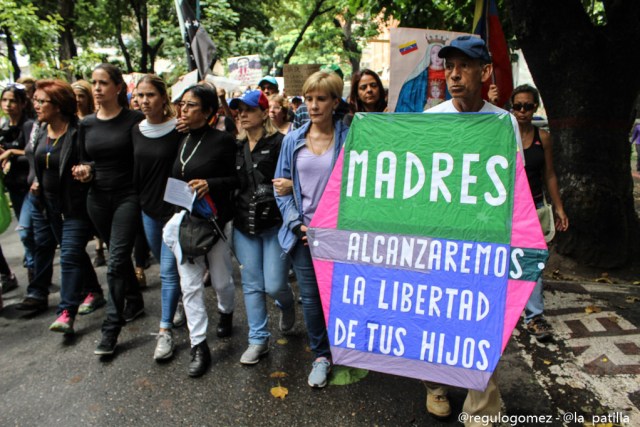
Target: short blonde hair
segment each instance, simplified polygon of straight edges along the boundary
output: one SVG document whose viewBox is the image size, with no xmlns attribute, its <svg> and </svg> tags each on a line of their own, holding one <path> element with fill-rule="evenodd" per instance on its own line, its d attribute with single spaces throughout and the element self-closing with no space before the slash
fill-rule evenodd
<svg viewBox="0 0 640 427">
<path fill-rule="evenodd" d="M 335 72 L 319 71 L 310 76 L 305 82 L 302 89 L 303 94 L 305 95 L 309 92 L 316 91 L 326 92 L 335 99 L 339 99 L 342 97 L 343 87 L 343 81 Z"/>
<path fill-rule="evenodd" d="M 289 118 L 288 117 L 289 109 L 289 103 L 285 97 L 279 94 L 273 94 L 268 97 L 269 102 L 270 101 L 271 101 L 275 102 L 281 106 L 283 111 L 285 114 L 285 119 Z"/>
</svg>

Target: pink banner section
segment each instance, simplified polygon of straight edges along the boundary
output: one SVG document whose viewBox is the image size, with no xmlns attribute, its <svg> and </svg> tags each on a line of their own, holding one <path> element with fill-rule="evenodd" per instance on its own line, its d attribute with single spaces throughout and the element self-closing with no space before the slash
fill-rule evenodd
<svg viewBox="0 0 640 427">
<path fill-rule="evenodd" d="M 513 213 L 511 246 L 513 247 L 548 250 L 544 239 L 531 194 L 523 163 L 520 155 L 516 155 L 516 169 Z"/>
<path fill-rule="evenodd" d="M 315 215 L 310 223 L 310 227 L 317 228 L 336 229 L 338 220 L 342 180 L 342 176 L 344 157 L 344 147 L 340 153 L 324 191 L 316 212 L 322 212 L 322 215 Z"/>
<path fill-rule="evenodd" d="M 504 325 L 502 347 L 503 352 L 507 345 L 513 330 L 516 326 L 520 318 L 523 308 L 526 304 L 534 288 L 536 283 L 517 280 L 509 279 L 507 285 L 507 292 L 505 304 Z"/>
</svg>

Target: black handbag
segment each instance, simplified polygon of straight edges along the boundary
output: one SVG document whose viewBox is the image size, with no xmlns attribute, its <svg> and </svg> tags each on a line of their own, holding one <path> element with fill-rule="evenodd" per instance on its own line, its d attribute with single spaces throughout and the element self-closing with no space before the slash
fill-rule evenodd
<svg viewBox="0 0 640 427">
<path fill-rule="evenodd" d="M 216 219 L 205 219 L 193 216 L 186 212 L 180 225 L 179 236 L 179 242 L 183 255 L 191 262 L 193 262 L 193 258 L 205 255 L 209 252 L 221 237 L 219 229 L 214 222 Z"/>
<path fill-rule="evenodd" d="M 278 223 L 280 214 L 273 191 L 273 186 L 268 184 L 256 184 L 255 171 L 249 147 L 249 142 L 247 141 L 244 146 L 245 167 L 250 178 L 250 183 L 252 184 L 253 194 L 249 204 L 249 214 L 248 218 L 249 234 L 254 235 L 265 229 L 273 226 Z"/>
</svg>

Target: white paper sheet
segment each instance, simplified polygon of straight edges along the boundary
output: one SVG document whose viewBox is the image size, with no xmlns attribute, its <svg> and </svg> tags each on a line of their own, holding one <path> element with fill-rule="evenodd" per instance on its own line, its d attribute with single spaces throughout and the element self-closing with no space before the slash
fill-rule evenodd
<svg viewBox="0 0 640 427">
<path fill-rule="evenodd" d="M 167 184 L 165 190 L 164 197 L 164 201 L 179 206 L 186 208 L 190 213 L 196 196 L 196 192 L 191 189 L 185 181 L 172 178 L 168 178 Z"/>
</svg>

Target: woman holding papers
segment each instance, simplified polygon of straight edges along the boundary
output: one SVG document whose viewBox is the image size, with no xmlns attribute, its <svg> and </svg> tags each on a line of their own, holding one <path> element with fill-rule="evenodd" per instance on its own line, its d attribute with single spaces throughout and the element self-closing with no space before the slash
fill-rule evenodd
<svg viewBox="0 0 640 427">
<path fill-rule="evenodd" d="M 331 368 L 331 356 L 325 321 L 313 264 L 307 242 L 306 232 L 315 212 L 338 155 L 347 136 L 348 128 L 340 121 L 334 120 L 334 111 L 338 107 L 344 84 L 337 74 L 319 71 L 309 77 L 303 87 L 304 98 L 311 120 L 301 127 L 289 133 L 284 139 L 276 170 L 275 177 L 293 180 L 293 193 L 285 195 L 277 194 L 276 199 L 283 217 L 283 223 L 279 232 L 279 240 L 284 251 L 290 255 L 297 278 L 302 300 L 304 318 L 307 329 L 311 349 L 315 356 L 308 382 L 309 386 L 320 388 L 326 386 L 327 378 Z"/>
<path fill-rule="evenodd" d="M 121 71 L 115 66 L 106 63 L 97 66 L 92 73 L 92 81 L 94 98 L 99 107 L 97 113 L 87 116 L 80 122 L 79 133 L 80 156 L 82 163 L 73 168 L 74 177 L 82 182 L 91 182 L 87 200 L 88 213 L 100 236 L 108 245 L 109 254 L 107 276 L 109 288 L 107 315 L 102 327 L 102 338 L 94 353 L 98 355 L 110 355 L 114 353 L 120 331 L 127 321 L 131 321 L 144 312 L 144 303 L 134 271 L 131 254 L 137 231 L 140 226 L 140 212 L 138 196 L 131 184 L 133 179 L 133 156 L 132 129 L 145 117 L 141 112 L 129 110 L 126 94 L 126 88 Z"/>
<path fill-rule="evenodd" d="M 277 235 L 282 219 L 273 197 L 272 181 L 282 142 L 283 136 L 275 127 L 270 118 L 270 102 L 261 90 L 247 91 L 242 97 L 231 100 L 230 107 L 237 110 L 241 128 L 238 138 L 239 147 L 236 158 L 236 167 L 241 188 L 236 198 L 236 215 L 234 221 L 234 243 L 239 260 L 243 266 L 241 272 L 244 298 L 249 326 L 248 347 L 239 360 L 243 364 L 256 364 L 269 350 L 269 334 L 266 300 L 267 295 L 273 298 L 280 309 L 280 330 L 286 332 L 293 328 L 295 320 L 295 304 L 292 291 L 287 281 L 289 267 L 289 263 L 283 256 Z"/>
<path fill-rule="evenodd" d="M 134 153 L 134 186 L 140 199 L 144 232 L 150 248 L 154 256 L 160 263 L 161 295 L 161 305 L 162 311 L 156 348 L 154 354 L 154 360 L 166 360 L 172 356 L 175 347 L 172 333 L 174 317 L 180 293 L 180 280 L 174 255 L 167 245 L 162 242 L 162 229 L 174 212 L 174 207 L 163 200 L 166 185 L 176 158 L 181 137 L 176 128 L 175 113 L 169 99 L 165 82 L 157 76 L 148 74 L 141 78 L 137 85 L 138 103 L 146 118 L 132 129 Z"/>
<path fill-rule="evenodd" d="M 194 205 L 206 205 L 211 213 L 207 217 L 213 216 L 220 230 L 233 218 L 233 190 L 237 185 L 235 166 L 235 158 L 236 146 L 234 138 L 226 132 L 211 128 L 207 123 L 218 109 L 218 98 L 215 90 L 198 84 L 185 90 L 180 103 L 181 115 L 177 123 L 188 126 L 189 132 L 180 145 L 172 171 L 173 178 L 185 181 L 196 194 L 198 200 Z M 204 255 L 189 259 L 182 259 L 178 267 L 185 311 L 191 340 L 191 360 L 188 371 L 190 376 L 195 377 L 203 375 L 210 364 L 210 353 L 206 338 L 208 319 L 205 306 L 203 277 L 206 269 Z M 217 293 L 220 316 L 217 332 L 218 337 L 230 337 L 232 330 L 232 316 L 235 305 L 230 248 L 226 240 L 220 238 L 207 253 L 212 284 Z M 191 215 L 198 216 L 195 207 Z"/>
</svg>

